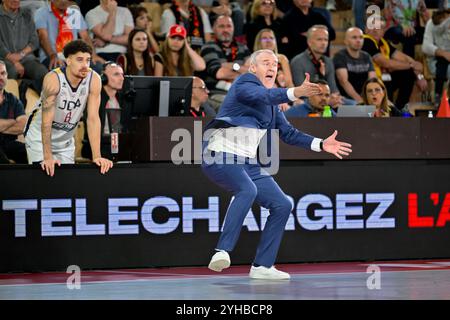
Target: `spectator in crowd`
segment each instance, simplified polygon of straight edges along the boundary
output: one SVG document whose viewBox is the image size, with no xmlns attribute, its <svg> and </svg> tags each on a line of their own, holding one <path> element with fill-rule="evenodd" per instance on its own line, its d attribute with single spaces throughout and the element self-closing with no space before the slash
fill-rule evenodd
<svg viewBox="0 0 450 320">
<path fill-rule="evenodd" d="M 369 54 L 361 50 L 364 42 L 363 31 L 355 26 L 347 30 L 345 34 L 345 42 L 346 48 L 336 53 L 333 59 L 336 74 L 338 89 L 346 98 L 351 99 L 358 103 L 362 102 L 362 98 L 360 95 L 365 81 L 370 78 L 376 77 L 373 64 Z"/>
<path fill-rule="evenodd" d="M 40 45 L 39 54 L 40 61 L 50 70 L 60 66 L 64 66 L 64 62 L 63 49 L 66 44 L 71 41 L 80 38 L 93 47 L 92 41 L 89 35 L 87 25 L 80 11 L 74 7 L 70 7 L 70 1 L 66 0 L 52 0 L 47 5 L 42 7 L 35 12 L 34 19 L 35 24 L 39 38 Z M 93 52 L 92 59 L 92 64 L 97 66 L 93 69 L 101 70 L 101 65 L 106 61 Z"/>
<path fill-rule="evenodd" d="M 5 63 L 8 75 L 12 79 L 27 78 L 33 80 L 33 86 L 39 93 L 42 88 L 43 79 L 48 70 L 39 61 L 33 53 L 39 46 L 39 42 L 32 14 L 29 10 L 20 8 L 20 1 L 16 0 L 4 0 L 0 7 L 0 57 Z"/>
<path fill-rule="evenodd" d="M 152 76 L 155 74 L 154 67 L 154 62 L 151 54 L 149 50 L 149 39 L 148 35 L 144 29 L 139 29 L 135 28 L 130 32 L 127 47 L 127 52 L 124 54 L 122 54 L 118 57 L 117 62 L 125 72 L 125 74 L 129 75 Z"/>
<path fill-rule="evenodd" d="M 450 67 L 449 63 L 450 59 L 450 9 L 434 11 L 432 20 L 428 21 L 425 30 L 424 39 L 422 49 L 425 54 L 429 56 L 429 61 L 430 71 L 436 76 L 435 89 L 435 104 L 439 105 L 443 89 L 444 81 L 450 79 Z"/>
<path fill-rule="evenodd" d="M 205 84 L 203 80 L 198 77 L 194 77 L 193 80 L 192 94 L 190 111 L 189 115 L 195 118 L 202 117 L 213 117 L 217 114 L 212 107 L 208 104 L 209 91 Z"/>
<path fill-rule="evenodd" d="M 101 153 L 103 157 L 112 160 L 116 160 L 117 152 L 111 149 L 112 143 L 111 144 L 112 133 L 121 133 L 125 117 L 123 112 L 127 112 L 124 102 L 121 95 L 121 91 L 123 87 L 124 79 L 124 73 L 121 66 L 113 62 L 110 61 L 104 64 L 104 69 L 101 76 L 102 80 L 101 99 L 99 110 L 99 114 L 101 123 Z M 92 158 L 92 153 L 88 138 L 87 131 L 85 131 L 85 136 L 83 140 L 82 155 L 85 158 Z"/>
<path fill-rule="evenodd" d="M 201 50 L 201 55 L 204 59 L 206 63 L 206 70 L 207 74 L 206 83 L 211 92 L 210 101 L 211 105 L 217 110 L 222 102 L 231 84 L 239 75 L 248 71 L 248 67 L 245 63 L 250 56 L 250 52 L 247 46 L 236 42 L 234 38 L 234 27 L 231 17 L 227 16 L 219 16 L 214 23 L 214 28 L 215 40 L 204 45 Z"/>
<path fill-rule="evenodd" d="M 342 99 L 335 80 L 335 71 L 333 61 L 328 57 L 324 55 L 328 44 L 328 33 L 327 26 L 323 25 L 315 25 L 308 30 L 307 35 L 307 42 L 308 48 L 302 53 L 294 57 L 291 61 L 291 69 L 293 76 L 294 85 L 299 85 L 305 80 L 305 73 L 309 73 L 312 82 L 316 82 L 319 80 L 326 80 L 329 85 L 331 90 L 330 105 L 335 107 L 343 103 Z"/>
<path fill-rule="evenodd" d="M 247 42 L 248 47 L 252 48 L 255 42 L 255 38 L 259 31 L 263 29 L 272 29 L 274 32 L 274 34 L 279 34 L 280 26 L 280 19 L 276 18 L 276 5 L 274 0 L 255 0 L 252 5 L 250 10 L 250 16 L 251 20 L 246 23 L 245 27 L 245 31 Z M 277 42 L 281 40 L 280 38 L 277 38 Z"/>
<path fill-rule="evenodd" d="M 186 39 L 187 33 L 186 29 L 182 26 L 178 25 L 173 25 L 169 30 L 166 39 L 162 45 L 160 52 L 155 55 L 155 76 L 192 76 L 195 71 L 201 71 L 205 70 L 206 66 L 204 59 L 195 51 L 191 47 Z"/>
<path fill-rule="evenodd" d="M 320 94 L 313 95 L 306 99 L 304 103 L 296 105 L 290 108 L 286 111 L 284 113 L 286 117 L 322 117 L 323 112 L 325 107 L 330 105 L 330 101 L 331 93 L 330 88 L 328 84 L 325 80 L 319 80 L 316 82 L 318 84 L 321 90 Z M 336 112 L 330 108 L 331 110 L 332 117 L 336 117 Z"/>
<path fill-rule="evenodd" d="M 389 99 L 395 103 L 399 108 L 403 108 L 408 103 L 415 83 L 416 83 L 421 91 L 427 90 L 427 83 L 423 75 L 423 67 L 421 63 L 413 59 L 399 50 L 396 50 L 384 37 L 386 24 L 384 18 L 380 16 L 373 17 L 380 28 L 370 28 L 366 27 L 366 31 L 364 43 L 363 50 L 370 54 L 373 60 L 375 70 L 378 78 L 382 80 L 386 86 Z M 398 91 L 396 100 L 393 99 L 395 91 Z"/>
<path fill-rule="evenodd" d="M 243 37 L 244 33 L 244 29 L 245 15 L 239 4 L 236 2 L 228 0 L 213 0 L 212 5 L 209 15 L 210 22 L 213 24 L 216 18 L 221 15 L 227 15 L 232 18 L 235 29 L 235 37 L 239 39 Z"/>
<path fill-rule="evenodd" d="M 187 31 L 187 39 L 191 46 L 195 50 L 200 49 L 204 44 L 212 39 L 211 37 L 212 30 L 209 18 L 205 11 L 193 4 L 191 0 L 173 0 L 172 5 L 168 8 L 164 10 L 161 19 L 161 34 L 167 35 L 171 26 L 175 24 L 183 26 Z"/>
<path fill-rule="evenodd" d="M 290 59 L 303 52 L 307 49 L 307 31 L 314 25 L 324 25 L 327 27 L 330 41 L 334 40 L 336 36 L 334 28 L 332 26 L 323 15 L 311 7 L 312 0 L 293 0 L 294 5 L 290 11 L 286 13 L 281 22 L 280 30 L 282 37 L 282 43 L 285 48 L 281 52 L 286 54 L 286 56 Z"/>
<path fill-rule="evenodd" d="M 263 29 L 258 32 L 255 41 L 253 51 L 257 51 L 263 49 L 269 49 L 273 51 L 276 55 L 278 59 L 278 63 L 277 74 L 275 84 L 278 87 L 285 88 L 289 88 L 294 86 L 289 61 L 285 55 L 278 53 L 277 42 L 273 29 Z M 279 107 L 284 111 L 289 109 L 289 104 L 285 103 Z M 304 102 L 299 99 L 295 102 L 291 102 L 291 104 L 298 104 Z"/>
<path fill-rule="evenodd" d="M 13 94 L 9 93 L 4 90 L 8 80 L 6 65 L 1 59 L 0 61 L 0 164 L 9 164 L 11 159 L 16 163 L 27 164 L 27 157 L 24 143 L 17 141 L 17 136 L 23 132 L 26 122 L 26 118 L 24 108 L 22 102 L 16 98 Z"/>
<path fill-rule="evenodd" d="M 129 8 L 133 16 L 134 23 L 136 29 L 142 29 L 146 31 L 148 36 L 150 52 L 153 54 L 159 51 L 159 46 L 156 40 L 152 30 L 152 20 L 148 13 L 147 8 L 137 5 L 133 5 L 129 7 Z"/>
<path fill-rule="evenodd" d="M 385 3 L 384 14 L 387 24 L 387 29 L 385 35 L 385 39 L 392 41 L 394 43 L 401 43 L 403 46 L 402 52 L 413 58 L 415 57 L 415 45 L 423 41 L 424 28 L 420 26 L 419 15 L 425 23 L 430 19 L 429 14 L 424 0 L 386 0 Z"/>
<path fill-rule="evenodd" d="M 100 0 L 100 4 L 86 14 L 86 20 L 89 28 L 94 35 L 94 43 L 97 54 L 107 61 L 116 61 L 119 55 L 126 52 L 129 33 L 134 29 L 134 23 L 130 10 L 124 7 L 119 7 L 115 0 Z"/>
<path fill-rule="evenodd" d="M 363 100 L 362 100 L 361 104 L 366 105 L 373 105 L 377 108 L 373 117 L 381 117 L 402 116 L 402 113 L 395 107 L 393 103 L 389 101 L 386 88 L 382 80 L 381 80 L 376 77 L 366 80 L 363 86 L 362 93 Z"/>
</svg>

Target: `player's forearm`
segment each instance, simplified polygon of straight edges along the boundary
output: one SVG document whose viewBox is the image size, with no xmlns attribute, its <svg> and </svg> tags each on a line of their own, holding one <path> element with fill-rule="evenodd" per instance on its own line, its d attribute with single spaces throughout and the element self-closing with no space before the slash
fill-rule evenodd
<svg viewBox="0 0 450 320">
<path fill-rule="evenodd" d="M 42 118 L 41 131 L 43 150 L 44 160 L 52 159 L 52 146 L 51 139 L 52 129 L 52 125 L 54 117 L 55 107 L 55 100 L 53 96 L 46 97 L 46 91 L 43 94 L 45 98 L 43 100 L 44 102 L 42 106 Z"/>
<path fill-rule="evenodd" d="M 100 120 L 98 117 L 94 118 L 89 118 L 88 116 L 87 122 L 88 136 L 92 152 L 92 159 L 101 158 L 100 143 L 100 137 L 101 125 Z"/>
<path fill-rule="evenodd" d="M 43 150 L 44 160 L 52 159 L 53 158 L 52 154 L 51 137 L 51 128 L 52 130 L 51 124 L 45 123 L 43 121 L 41 129 L 42 140 Z"/>
</svg>

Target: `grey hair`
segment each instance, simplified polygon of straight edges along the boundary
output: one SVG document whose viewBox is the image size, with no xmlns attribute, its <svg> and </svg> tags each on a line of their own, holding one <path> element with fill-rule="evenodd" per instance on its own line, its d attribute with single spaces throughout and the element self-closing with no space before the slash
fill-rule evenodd
<svg viewBox="0 0 450 320">
<path fill-rule="evenodd" d="M 0 59 L 0 63 L 1 65 L 5 65 L 6 66 L 5 62 L 4 61 Z"/>
<path fill-rule="evenodd" d="M 252 53 L 250 57 L 250 65 L 256 65 L 257 63 L 257 58 L 260 54 L 265 53 L 271 54 L 273 55 L 278 59 L 277 55 L 271 50 L 269 49 L 260 49 L 262 50 L 258 50 Z"/>
<path fill-rule="evenodd" d="M 312 33 L 318 29 L 324 30 L 328 32 L 328 27 L 325 25 L 314 25 L 308 29 L 307 34 L 307 38 L 308 40 L 311 39 L 312 35 Z"/>
</svg>

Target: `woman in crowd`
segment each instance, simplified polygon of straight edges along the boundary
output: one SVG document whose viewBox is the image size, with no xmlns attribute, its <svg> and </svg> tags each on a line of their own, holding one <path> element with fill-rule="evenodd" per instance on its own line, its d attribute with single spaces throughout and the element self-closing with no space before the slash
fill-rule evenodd
<svg viewBox="0 0 450 320">
<path fill-rule="evenodd" d="M 150 17 L 146 8 L 138 5 L 130 5 L 129 8 L 133 16 L 133 19 L 135 24 L 135 28 L 142 29 L 146 31 L 148 35 L 150 44 L 149 48 L 151 53 L 153 54 L 159 51 L 159 46 L 152 31 L 152 21 Z"/>
<path fill-rule="evenodd" d="M 129 34 L 127 50 L 127 54 L 122 54 L 117 58 L 117 63 L 121 65 L 126 75 L 131 75 L 154 76 L 154 62 L 151 54 L 149 51 L 149 37 L 145 30 L 141 29 L 133 29 Z"/>
<path fill-rule="evenodd" d="M 186 39 L 186 29 L 182 26 L 176 24 L 171 26 L 165 40 L 162 45 L 161 51 L 155 55 L 155 76 L 193 76 L 194 71 L 201 71 L 205 69 L 206 65 L 204 59 L 192 49 Z"/>
<path fill-rule="evenodd" d="M 366 81 L 363 87 L 362 97 L 364 105 L 372 105 L 376 106 L 374 117 L 381 117 L 402 116 L 402 114 L 388 99 L 387 91 L 383 81 L 378 78 L 371 78 Z"/>
<path fill-rule="evenodd" d="M 265 29 L 270 29 L 274 30 L 274 34 L 278 34 L 279 26 L 279 20 L 276 16 L 276 7 L 275 0 L 255 0 L 250 10 L 250 21 L 248 21 L 244 28 L 246 36 L 247 42 L 248 47 L 251 48 L 254 43 L 255 36 L 260 30 Z"/>
</svg>

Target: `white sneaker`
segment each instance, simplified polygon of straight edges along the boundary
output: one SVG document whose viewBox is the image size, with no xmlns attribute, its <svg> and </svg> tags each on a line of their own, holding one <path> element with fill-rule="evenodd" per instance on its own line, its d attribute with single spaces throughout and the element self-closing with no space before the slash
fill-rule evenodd
<svg viewBox="0 0 450 320">
<path fill-rule="evenodd" d="M 209 264 L 208 268 L 213 271 L 220 272 L 224 269 L 228 268 L 229 267 L 231 263 L 229 255 L 227 252 L 222 250 L 223 251 L 219 251 L 213 255 Z"/>
<path fill-rule="evenodd" d="M 250 278 L 254 279 L 258 279 L 279 280 L 288 280 L 290 279 L 290 275 L 288 273 L 278 270 L 273 266 L 269 268 L 262 266 L 256 267 L 252 266 L 249 274 Z"/>
</svg>

